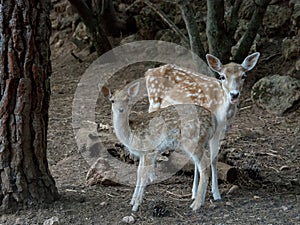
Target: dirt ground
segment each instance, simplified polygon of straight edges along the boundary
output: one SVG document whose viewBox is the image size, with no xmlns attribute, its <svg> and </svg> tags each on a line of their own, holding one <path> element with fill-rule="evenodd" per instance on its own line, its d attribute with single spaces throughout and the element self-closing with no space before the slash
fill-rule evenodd
<svg viewBox="0 0 300 225">
<path fill-rule="evenodd" d="M 78 54 L 84 62 L 77 61 L 70 53 L 74 47 L 67 38 L 61 48 L 52 47 L 52 58 L 53 72 L 51 80 L 52 90 L 48 139 L 48 158 L 51 171 L 54 177 L 61 196 L 59 200 L 46 207 L 19 211 L 13 215 L 0 215 L 0 224 L 42 224 L 45 220 L 55 216 L 59 218 L 59 224 L 86 225 L 96 224 L 107 225 L 123 224 L 122 217 L 133 215 L 136 224 L 261 224 L 300 224 L 300 156 L 299 133 L 300 123 L 300 109 L 282 117 L 269 114 L 255 105 L 250 98 L 250 88 L 253 84 L 254 80 L 249 79 L 243 92 L 238 114 L 234 122 L 233 127 L 226 136 L 221 149 L 227 163 L 238 168 L 239 174 L 238 180 L 233 184 L 221 182 L 219 186 L 223 198 L 221 202 L 213 202 L 210 187 L 206 197 L 205 206 L 196 212 L 192 212 L 190 208 L 191 201 L 190 196 L 193 179 L 192 174 L 179 172 L 167 180 L 148 186 L 140 210 L 133 214 L 129 203 L 133 192 L 133 187 L 123 185 L 113 186 L 96 185 L 88 186 L 85 177 L 90 167 L 78 150 L 72 127 L 72 106 L 74 94 L 78 83 L 85 70 L 96 57 L 95 53 L 88 56 L 85 51 Z M 125 73 L 118 73 L 114 78 L 113 87 L 122 87 L 125 83 L 143 76 L 143 72 L 150 64 L 140 64 L 126 69 Z M 102 124 L 111 124 L 109 102 L 99 96 L 100 105 L 97 117 Z M 265 73 L 273 68 L 270 64 L 260 65 L 248 75 L 256 73 L 261 75 L 270 74 L 274 71 Z M 107 141 L 112 147 L 116 146 L 115 137 Z M 227 192 L 236 184 L 237 188 L 232 193 Z M 268 54 L 275 49 L 268 48 L 264 50 Z M 280 64 L 281 69 L 286 65 Z"/>
<path fill-rule="evenodd" d="M 299 118 L 300 110 L 295 111 L 284 117 L 271 115 L 256 107 L 249 98 L 250 94 L 250 89 L 246 87 L 240 105 L 240 110 L 234 122 L 234 128 L 228 134 L 222 146 L 222 151 L 226 156 L 226 162 L 231 165 L 236 166 L 240 172 L 238 180 L 233 184 L 224 182 L 219 185 L 223 198 L 222 202 L 213 202 L 209 190 L 206 199 L 205 206 L 196 212 L 192 212 L 189 207 L 191 203 L 190 195 L 193 178 L 192 174 L 179 172 L 167 180 L 147 187 L 142 206 L 137 213 L 132 214 L 129 203 L 134 187 L 122 186 L 106 186 L 100 185 L 88 186 L 85 179 L 89 166 L 78 150 L 71 125 L 72 119 L 72 103 L 75 90 L 80 79 L 85 70 L 96 57 L 94 54 L 84 56 L 82 64 L 72 57 L 70 51 L 74 46 L 67 40 L 62 49 L 53 49 L 52 58 L 53 67 L 52 84 L 52 93 L 50 111 L 48 153 L 49 164 L 61 196 L 60 200 L 46 207 L 20 211 L 13 215 L 1 215 L 0 224 L 41 224 L 47 219 L 57 215 L 60 224 L 123 224 L 122 217 L 133 215 L 136 224 L 300 224 L 300 216 L 299 212 L 300 204 L 299 131 L 300 123 Z M 143 75 L 142 71 L 146 69 L 148 65 L 140 64 L 127 69 L 125 73 L 119 73 L 115 78 L 114 83 L 115 87 L 124 85 L 124 80 L 128 82 Z M 104 116 L 98 115 L 102 124 L 111 124 L 109 102 L 99 96 L 101 104 L 100 111 Z M 231 193 L 227 194 L 233 185 L 237 185 L 238 189 Z M 115 146 L 113 138 L 110 145 Z"/>
</svg>

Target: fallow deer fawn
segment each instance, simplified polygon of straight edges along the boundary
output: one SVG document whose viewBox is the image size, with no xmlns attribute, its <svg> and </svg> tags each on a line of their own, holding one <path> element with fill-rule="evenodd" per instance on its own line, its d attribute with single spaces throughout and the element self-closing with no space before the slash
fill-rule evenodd
<svg viewBox="0 0 300 225">
<path fill-rule="evenodd" d="M 207 53 L 206 57 L 208 64 L 211 69 L 219 74 L 219 79 L 201 74 L 192 72 L 186 69 L 169 64 L 156 68 L 150 69 L 145 73 L 147 90 L 150 104 L 149 108 L 149 112 L 153 112 L 171 105 L 182 104 L 194 104 L 202 106 L 214 114 L 217 119 L 217 129 L 209 143 L 212 174 L 212 192 L 215 200 L 222 199 L 218 190 L 217 175 L 217 163 L 220 141 L 224 137 L 226 128 L 232 121 L 236 113 L 237 105 L 246 75 L 245 72 L 249 71 L 254 68 L 261 53 L 256 52 L 246 57 L 242 64 L 232 63 L 222 65 L 219 59 Z M 197 190 L 198 173 L 198 169 L 195 165 L 193 192 L 192 198 L 195 198 Z"/>
<path fill-rule="evenodd" d="M 214 115 L 202 107 L 194 105 L 181 105 L 171 106 L 155 112 L 149 113 L 145 113 L 129 125 L 130 99 L 135 98 L 139 92 L 141 84 L 137 82 L 111 96 L 109 91 L 105 86 L 101 90 L 104 96 L 109 97 L 112 103 L 113 125 L 117 138 L 124 144 L 131 153 L 139 157 L 139 164 L 137 172 L 137 180 L 135 190 L 131 201 L 132 211 L 137 211 L 142 201 L 144 191 L 147 184 L 155 179 L 155 175 L 154 171 L 156 158 L 159 152 L 169 149 L 175 149 L 180 148 L 190 156 L 194 162 L 200 174 L 200 180 L 197 184 L 197 193 L 195 193 L 195 200 L 191 206 L 193 210 L 197 210 L 200 206 L 204 204 L 205 196 L 209 179 L 210 161 L 209 156 L 209 152 L 207 148 L 209 140 L 212 138 L 216 130 L 216 119 Z M 154 146 L 153 143 L 157 137 L 163 137 L 159 143 Z M 157 118 L 163 118 L 163 123 L 157 123 L 152 121 L 162 121 L 160 120 L 153 120 Z M 149 129 L 150 123 L 151 123 L 153 133 Z M 147 86 L 144 84 L 144 91 Z"/>
</svg>

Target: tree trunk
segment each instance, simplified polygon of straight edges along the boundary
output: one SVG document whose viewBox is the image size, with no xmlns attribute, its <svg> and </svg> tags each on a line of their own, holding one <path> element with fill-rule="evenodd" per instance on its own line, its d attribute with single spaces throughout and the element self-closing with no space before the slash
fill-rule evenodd
<svg viewBox="0 0 300 225">
<path fill-rule="evenodd" d="M 248 54 L 254 41 L 258 31 L 262 23 L 264 15 L 268 6 L 271 1 L 272 0 L 257 0 L 255 3 L 255 10 L 248 25 L 248 27 L 245 33 L 242 38 L 241 42 L 234 57 L 234 61 L 241 63 L 243 60 Z"/>
<path fill-rule="evenodd" d="M 233 36 L 228 35 L 225 24 L 224 15 L 224 0 L 207 0 L 207 25 L 206 32 L 208 40 L 209 52 L 219 58 L 222 62 L 226 64 L 229 60 L 231 55 L 231 48 L 233 45 Z"/>
<path fill-rule="evenodd" d="M 0 5 L 0 52 L 1 56 L 0 65 L 0 196 L 0 212 L 9 212 L 21 206 L 45 202 L 52 202 L 58 198 L 58 192 L 53 179 L 50 173 L 46 156 L 47 142 L 48 112 L 50 93 L 50 85 L 49 77 L 51 73 L 50 51 L 49 40 L 51 32 L 51 24 L 49 19 L 50 7 L 50 0 L 45 0 L 41 1 L 35 0 L 20 0 L 18 1 L 3 1 Z"/>
<path fill-rule="evenodd" d="M 94 5 L 98 6 L 93 8 L 100 8 L 100 12 L 98 9 L 97 12 L 97 20 L 99 21 L 99 25 L 103 28 L 107 35 L 115 37 L 119 37 L 123 35 L 126 35 L 134 33 L 137 31 L 136 22 L 133 16 L 128 14 L 125 12 L 116 12 L 113 4 L 113 0 L 94 0 Z M 101 1 L 101 6 L 100 4 Z"/>
<path fill-rule="evenodd" d="M 101 27 L 99 22 L 93 12 L 87 5 L 83 0 L 68 0 L 77 11 L 79 15 L 82 19 L 84 23 L 87 27 L 91 35 L 92 40 L 93 44 L 96 49 L 98 56 L 102 55 L 103 54 L 112 49 L 112 47 L 103 28 Z"/>
<path fill-rule="evenodd" d="M 242 2 L 244 1 L 242 0 L 234 0 L 230 14 L 229 21 L 227 23 L 227 27 L 228 35 L 231 35 L 229 36 L 234 37 L 235 34 L 238 27 L 239 22 L 239 18 L 238 16 Z"/>
<path fill-rule="evenodd" d="M 94 46 L 97 52 L 98 56 L 103 54 L 112 49 L 112 45 L 111 45 L 107 36 L 119 37 L 123 35 L 130 34 L 136 32 L 136 23 L 135 19 L 131 16 L 125 14 L 119 13 L 117 14 L 114 8 L 112 0 L 94 0 L 90 7 L 85 0 L 69 0 L 69 1 L 76 10 L 81 18 L 88 29 Z M 109 62 L 115 59 L 112 54 L 111 54 L 107 61 Z"/>
<path fill-rule="evenodd" d="M 176 2 L 178 2 L 184 22 L 185 22 L 189 37 L 191 50 L 193 52 L 206 62 L 205 54 L 205 51 L 203 45 L 201 41 L 200 36 L 199 30 L 193 14 L 193 9 L 188 1 L 184 0 L 179 0 Z M 200 69 L 200 68 L 201 67 L 197 68 Z"/>
</svg>

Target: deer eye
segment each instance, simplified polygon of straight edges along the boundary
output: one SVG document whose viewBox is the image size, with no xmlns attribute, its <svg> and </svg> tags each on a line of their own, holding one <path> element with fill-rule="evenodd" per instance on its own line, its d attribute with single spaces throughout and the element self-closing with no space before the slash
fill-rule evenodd
<svg viewBox="0 0 300 225">
<path fill-rule="evenodd" d="M 243 80 L 246 79 L 247 75 L 244 73 L 243 72 L 242 77 Z"/>
</svg>

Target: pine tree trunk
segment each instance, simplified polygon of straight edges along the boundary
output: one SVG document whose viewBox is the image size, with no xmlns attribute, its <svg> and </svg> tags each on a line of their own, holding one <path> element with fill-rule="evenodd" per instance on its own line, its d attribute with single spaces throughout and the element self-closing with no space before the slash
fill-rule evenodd
<svg viewBox="0 0 300 225">
<path fill-rule="evenodd" d="M 49 78 L 51 74 L 50 49 L 49 42 L 51 31 L 51 24 L 49 19 L 50 5 L 50 0 L 20 0 L 18 1 L 3 1 L 0 5 L 0 92 L 0 205 L 0 211 L 5 212 L 12 211 L 21 206 L 45 202 L 52 202 L 58 198 L 58 192 L 53 179 L 50 173 L 46 156 L 47 142 L 48 112 L 50 93 L 50 84 Z"/>
<path fill-rule="evenodd" d="M 231 48 L 233 45 L 234 40 L 232 36 L 229 36 L 227 32 L 226 27 L 224 16 L 225 11 L 224 6 L 224 0 L 207 0 L 207 23 L 206 32 L 208 40 L 209 52 L 219 58 L 224 64 L 228 63 L 231 55 Z"/>
</svg>

